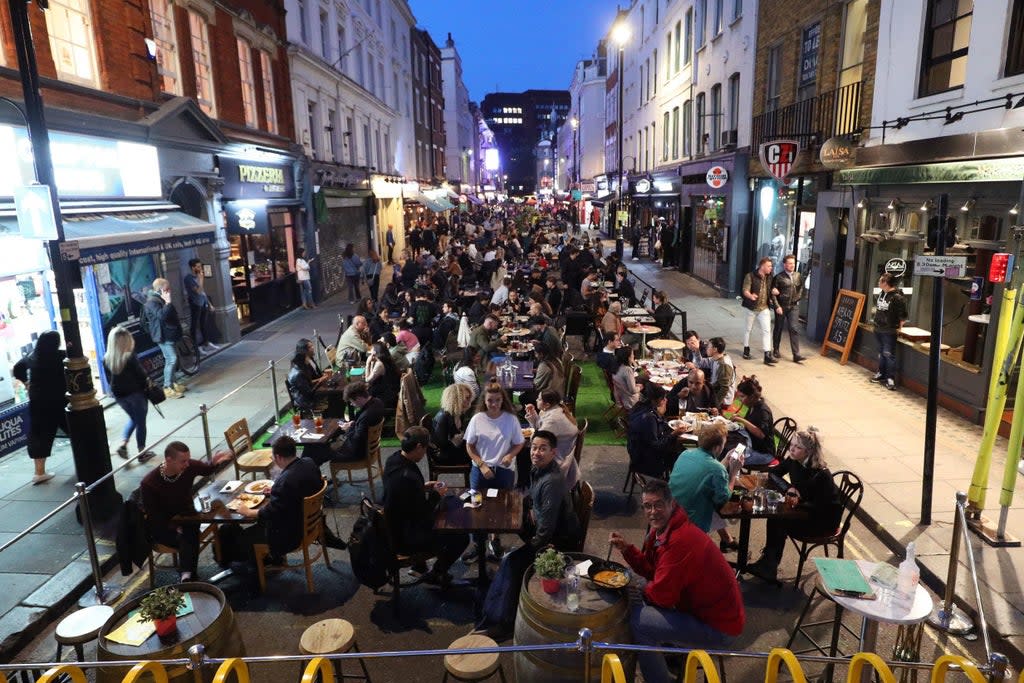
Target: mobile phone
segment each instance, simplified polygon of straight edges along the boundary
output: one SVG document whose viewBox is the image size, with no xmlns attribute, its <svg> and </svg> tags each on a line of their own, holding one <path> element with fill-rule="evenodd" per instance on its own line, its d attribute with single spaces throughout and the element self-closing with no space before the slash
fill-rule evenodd
<svg viewBox="0 0 1024 683">
<path fill-rule="evenodd" d="M 471 489 L 463 492 L 459 497 L 460 500 L 464 502 L 470 499 L 474 491 Z"/>
</svg>

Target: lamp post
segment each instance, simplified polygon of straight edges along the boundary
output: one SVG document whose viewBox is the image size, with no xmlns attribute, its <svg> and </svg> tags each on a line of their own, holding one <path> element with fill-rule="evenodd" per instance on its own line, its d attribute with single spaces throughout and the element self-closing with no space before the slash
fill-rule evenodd
<svg viewBox="0 0 1024 683">
<path fill-rule="evenodd" d="M 618 81 L 617 136 L 617 172 L 619 176 L 618 189 L 617 213 L 621 213 L 625 195 L 624 188 L 625 175 L 623 171 L 623 127 L 624 113 L 623 109 L 624 95 L 624 53 L 625 45 L 629 38 L 629 28 L 623 20 L 621 18 L 612 29 L 612 39 L 618 46 L 617 77 Z M 615 226 L 616 254 L 621 261 L 624 251 L 624 238 L 623 231 L 624 227 L 616 216 Z"/>
<path fill-rule="evenodd" d="M 571 182 L 576 184 L 578 189 L 579 180 L 578 161 L 577 151 L 578 147 L 578 130 L 579 122 L 578 118 L 574 116 L 571 120 L 571 122 L 573 133 L 573 154 L 572 175 Z"/>
<path fill-rule="evenodd" d="M 26 0 L 8 0 L 25 104 L 25 118 L 31 142 L 38 183 L 49 187 L 57 237 L 48 242 L 48 252 L 54 276 L 62 331 L 67 353 L 65 368 L 70 405 L 67 411 L 69 433 L 78 481 L 91 484 L 110 472 L 112 468 L 102 407 L 96 399 L 89 363 L 84 355 L 72 284 L 78 264 L 62 256 L 60 246 L 64 241 L 64 232 L 56 186 L 40 83 Z M 98 518 L 107 519 L 117 512 L 122 501 L 111 477 L 89 494 L 90 511 Z"/>
</svg>

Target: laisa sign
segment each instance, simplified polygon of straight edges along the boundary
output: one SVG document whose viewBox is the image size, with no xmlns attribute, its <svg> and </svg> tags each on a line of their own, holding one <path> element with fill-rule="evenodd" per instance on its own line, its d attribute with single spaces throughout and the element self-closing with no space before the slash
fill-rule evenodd
<svg viewBox="0 0 1024 683">
<path fill-rule="evenodd" d="M 778 140 L 770 142 L 762 143 L 759 150 L 760 159 L 763 167 L 772 177 L 781 182 L 785 182 L 800 150 L 799 142 L 792 140 Z"/>
<path fill-rule="evenodd" d="M 831 137 L 822 146 L 819 153 L 819 158 L 822 164 L 826 169 L 833 170 L 838 170 L 851 167 L 855 161 L 855 154 L 856 148 L 850 140 L 844 137 Z"/>
<path fill-rule="evenodd" d="M 721 166 L 717 165 L 711 167 L 706 174 L 706 183 L 713 189 L 721 189 L 728 181 L 729 176 L 727 169 Z"/>
</svg>

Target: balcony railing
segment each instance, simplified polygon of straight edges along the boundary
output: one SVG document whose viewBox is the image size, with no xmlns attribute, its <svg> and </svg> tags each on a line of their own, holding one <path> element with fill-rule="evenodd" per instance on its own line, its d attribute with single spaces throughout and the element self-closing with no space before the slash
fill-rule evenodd
<svg viewBox="0 0 1024 683">
<path fill-rule="evenodd" d="M 758 149 L 762 143 L 777 139 L 794 139 L 806 146 L 813 138 L 819 144 L 834 136 L 851 134 L 860 131 L 860 113 L 862 85 L 860 81 L 754 117 L 752 131 L 753 149 Z"/>
</svg>

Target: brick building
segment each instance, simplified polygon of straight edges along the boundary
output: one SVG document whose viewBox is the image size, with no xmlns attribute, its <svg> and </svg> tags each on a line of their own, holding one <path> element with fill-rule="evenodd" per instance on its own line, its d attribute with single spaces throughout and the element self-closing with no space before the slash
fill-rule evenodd
<svg viewBox="0 0 1024 683">
<path fill-rule="evenodd" d="M 413 28 L 411 32 L 412 60 L 413 69 L 412 86 L 414 118 L 414 135 L 416 143 L 417 176 L 421 183 L 437 185 L 445 181 L 445 146 L 446 142 L 444 114 L 445 107 L 441 68 L 442 64 L 441 51 L 426 30 Z"/>
</svg>

